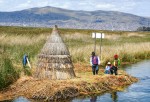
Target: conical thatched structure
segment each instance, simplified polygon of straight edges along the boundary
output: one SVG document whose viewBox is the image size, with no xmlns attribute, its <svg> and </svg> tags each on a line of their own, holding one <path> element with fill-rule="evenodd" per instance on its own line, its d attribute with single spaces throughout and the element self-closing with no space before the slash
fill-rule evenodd
<svg viewBox="0 0 150 102">
<path fill-rule="evenodd" d="M 36 77 L 41 79 L 45 78 L 54 79 L 68 79 L 76 77 L 73 69 L 74 68 L 70 57 L 70 54 L 67 47 L 66 46 L 63 41 L 59 34 L 57 27 L 56 25 L 53 29 L 52 34 L 48 37 L 47 41 L 42 49 L 40 54 L 38 56 L 38 63 L 36 73 Z"/>
</svg>

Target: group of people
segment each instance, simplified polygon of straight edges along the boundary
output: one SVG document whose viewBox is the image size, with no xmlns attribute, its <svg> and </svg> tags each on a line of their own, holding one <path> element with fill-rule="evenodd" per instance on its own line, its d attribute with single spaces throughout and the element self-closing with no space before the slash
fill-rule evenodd
<svg viewBox="0 0 150 102">
<path fill-rule="evenodd" d="M 118 71 L 118 67 L 120 64 L 120 59 L 119 59 L 117 54 L 115 55 L 114 56 L 114 60 L 112 65 L 111 62 L 107 62 L 107 64 L 105 68 L 105 74 L 113 74 L 118 75 L 117 69 Z M 98 65 L 100 65 L 100 61 L 99 57 L 95 55 L 95 52 L 92 52 L 92 55 L 90 59 L 90 63 L 92 67 L 92 69 L 93 75 L 97 75 L 99 70 Z"/>
</svg>

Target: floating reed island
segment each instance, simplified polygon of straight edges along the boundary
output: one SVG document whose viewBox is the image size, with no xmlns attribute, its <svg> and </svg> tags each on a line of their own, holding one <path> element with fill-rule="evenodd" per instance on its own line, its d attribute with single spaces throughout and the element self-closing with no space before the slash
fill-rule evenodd
<svg viewBox="0 0 150 102">
<path fill-rule="evenodd" d="M 52 32 L 52 34 L 48 37 L 47 41 L 38 56 L 37 69 L 36 67 L 34 77 L 30 77 L 24 76 L 19 79 L 14 83 L 7 88 L 0 91 L 0 101 L 6 100 L 10 100 L 16 98 L 20 96 L 23 96 L 30 99 L 36 99 L 34 100 L 41 99 L 45 99 L 41 101 L 56 101 L 63 100 L 83 95 L 90 95 L 103 93 L 109 91 L 121 91 L 127 86 L 133 83 L 138 81 L 138 79 L 127 74 L 123 71 L 119 70 L 118 74 L 117 76 L 113 75 L 105 75 L 103 70 L 101 68 L 98 75 L 92 75 L 90 66 L 87 67 L 81 66 L 83 68 L 76 67 L 78 66 L 75 67 L 76 71 L 76 76 L 74 70 L 74 69 L 69 52 L 66 46 L 60 36 L 58 31 L 57 26 L 55 26 Z M 83 69 L 88 69 L 83 72 L 83 74 L 80 70 Z"/>
<path fill-rule="evenodd" d="M 133 83 L 138 81 L 138 79 L 134 77 L 130 76 L 124 72 L 123 71 L 119 71 L 119 75 L 118 76 L 112 75 L 97 75 L 95 76 L 86 72 L 83 74 L 77 74 L 77 77 L 73 79 L 65 80 L 48 80 L 50 79 L 41 80 L 30 77 L 24 77 L 20 78 L 17 82 L 13 84 L 8 88 L 7 89 L 0 92 L 0 101 L 3 100 L 7 100 L 16 98 L 20 96 L 23 96 L 30 99 L 41 100 L 41 99 L 44 101 L 60 101 L 68 99 L 79 96 L 84 96 L 88 95 L 99 94 L 110 91 L 122 91 L 129 85 Z"/>
</svg>

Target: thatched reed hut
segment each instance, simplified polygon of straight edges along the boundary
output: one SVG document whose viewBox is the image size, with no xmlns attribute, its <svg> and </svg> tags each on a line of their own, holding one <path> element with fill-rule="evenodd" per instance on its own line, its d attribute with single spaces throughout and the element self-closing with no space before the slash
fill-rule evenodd
<svg viewBox="0 0 150 102">
<path fill-rule="evenodd" d="M 59 34 L 57 26 L 56 25 L 53 29 L 52 34 L 48 37 L 47 41 L 41 51 L 39 55 L 38 56 L 38 62 L 35 76 L 40 79 L 46 78 L 51 79 L 70 79 L 75 77 L 75 74 L 73 69 L 74 67 L 72 63 L 69 51 L 67 47 L 64 43 L 60 35 Z"/>
</svg>

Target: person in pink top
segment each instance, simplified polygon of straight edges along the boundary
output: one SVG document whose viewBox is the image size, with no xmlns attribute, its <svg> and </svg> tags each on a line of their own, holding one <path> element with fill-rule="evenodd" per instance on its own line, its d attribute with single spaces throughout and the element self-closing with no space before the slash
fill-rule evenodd
<svg viewBox="0 0 150 102">
<path fill-rule="evenodd" d="M 100 65 L 100 61 L 99 57 L 95 55 L 95 52 L 92 52 L 92 55 L 90 59 L 90 63 L 92 67 L 92 69 L 93 75 L 97 75 L 99 70 L 98 64 L 99 65 Z"/>
</svg>

